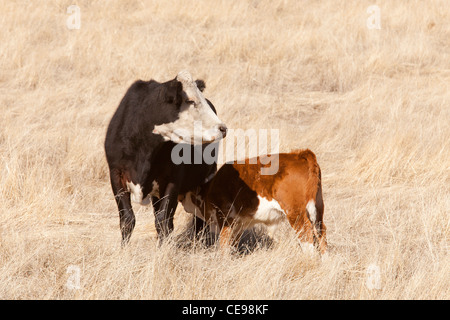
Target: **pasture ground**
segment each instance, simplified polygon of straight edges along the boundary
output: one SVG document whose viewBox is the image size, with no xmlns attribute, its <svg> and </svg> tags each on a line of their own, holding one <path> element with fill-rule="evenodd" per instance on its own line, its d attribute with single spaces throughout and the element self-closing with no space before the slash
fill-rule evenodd
<svg viewBox="0 0 450 320">
<path fill-rule="evenodd" d="M 447 1 L 379 1 L 380 29 L 368 29 L 371 1 L 199 1 L 146 1 L 2 1 L 0 7 L 0 204 L 0 299 L 450 299 L 449 217 L 450 213 L 450 12 Z M 188 250 L 177 249 L 174 241 L 158 249 L 151 209 L 136 206 L 137 225 L 129 246 L 121 250 L 118 214 L 110 187 L 103 145 L 107 125 L 126 90 L 135 79 L 167 81 L 184 68 L 207 83 L 206 93 L 229 128 L 280 129 L 280 151 L 306 147 L 314 151 L 322 168 L 326 224 L 328 228 L 329 254 L 322 260 L 301 251 L 288 228 L 280 233 L 275 245 L 239 258 L 200 248 Z M 67 29 L 68 7 L 74 3 L 81 9 L 80 30 Z M 185 229 L 189 217 L 180 207 L 176 219 L 177 234 Z"/>
</svg>

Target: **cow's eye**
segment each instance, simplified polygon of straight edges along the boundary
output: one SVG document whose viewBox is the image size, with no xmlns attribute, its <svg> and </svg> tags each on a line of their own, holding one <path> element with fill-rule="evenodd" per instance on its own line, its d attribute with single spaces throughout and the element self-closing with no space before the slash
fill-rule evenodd
<svg viewBox="0 0 450 320">
<path fill-rule="evenodd" d="M 192 105 L 196 104 L 195 103 L 194 101 L 190 100 L 186 100 L 186 103 Z"/>
</svg>

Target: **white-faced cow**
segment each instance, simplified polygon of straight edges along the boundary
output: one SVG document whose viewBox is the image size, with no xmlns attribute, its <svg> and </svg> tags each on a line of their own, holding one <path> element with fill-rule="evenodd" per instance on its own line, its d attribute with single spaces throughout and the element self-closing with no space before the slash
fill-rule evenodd
<svg viewBox="0 0 450 320">
<path fill-rule="evenodd" d="M 129 88 L 110 122 L 105 139 L 105 150 L 110 172 L 111 185 L 119 211 L 120 223 L 123 245 L 129 240 L 135 225 L 135 217 L 131 202 L 146 204 L 153 203 L 158 236 L 161 242 L 173 229 L 173 217 L 178 201 L 178 196 L 184 194 L 202 184 L 216 172 L 216 164 L 207 164 L 202 161 L 200 164 L 183 163 L 175 165 L 171 158 L 171 153 L 176 143 L 187 143 L 193 150 L 200 148 L 200 152 L 207 145 L 226 136 L 227 127 L 217 116 L 214 107 L 202 94 L 205 85 L 202 80 L 194 81 L 188 72 L 184 71 L 179 73 L 175 79 L 162 83 L 153 80 L 136 82 Z M 200 123 L 200 128 L 194 128 L 194 123 Z"/>
<path fill-rule="evenodd" d="M 313 245 L 323 254 L 326 250 L 326 228 L 323 222 L 324 207 L 321 183 L 321 172 L 314 153 L 307 149 L 288 153 L 282 153 L 278 155 L 278 171 L 272 175 L 262 175 L 261 170 L 268 162 L 260 156 L 256 159 L 246 159 L 244 163 L 240 164 L 236 162 L 224 164 L 210 181 L 191 192 L 182 200 L 185 210 L 194 214 L 208 223 L 211 228 L 211 232 L 219 236 L 220 246 L 236 245 L 243 231 L 259 223 L 263 223 L 269 227 L 269 233 L 273 233 L 282 220 L 287 220 L 297 233 L 300 241 Z"/>
</svg>

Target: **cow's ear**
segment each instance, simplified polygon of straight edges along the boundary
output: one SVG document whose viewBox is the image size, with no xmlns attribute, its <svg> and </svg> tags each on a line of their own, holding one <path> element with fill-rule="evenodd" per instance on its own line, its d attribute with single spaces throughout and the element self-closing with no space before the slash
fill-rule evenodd
<svg viewBox="0 0 450 320">
<path fill-rule="evenodd" d="M 178 106 L 181 104 L 182 96 L 181 98 L 182 88 L 182 83 L 176 80 L 173 80 L 166 84 L 162 89 L 161 95 L 165 103 L 174 104 Z"/>
<path fill-rule="evenodd" d="M 199 79 L 195 81 L 196 84 L 198 88 L 202 93 L 206 87 L 205 82 L 203 80 Z"/>
</svg>

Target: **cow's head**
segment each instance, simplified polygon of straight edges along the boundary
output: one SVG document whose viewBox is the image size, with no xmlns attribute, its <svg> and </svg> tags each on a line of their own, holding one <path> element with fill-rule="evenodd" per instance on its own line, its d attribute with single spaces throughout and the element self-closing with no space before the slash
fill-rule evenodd
<svg viewBox="0 0 450 320">
<path fill-rule="evenodd" d="M 170 140 L 176 143 L 203 144 L 219 140 L 226 136 L 227 128 L 223 122 L 218 118 L 211 103 L 205 99 L 202 93 L 205 87 L 205 83 L 201 80 L 193 81 L 192 77 L 188 71 L 182 71 L 171 81 L 162 84 L 160 92 L 160 100 L 164 105 L 162 111 L 165 115 L 163 118 L 163 123 L 159 124 L 154 127 L 153 133 L 161 135 L 166 141 Z"/>
</svg>

